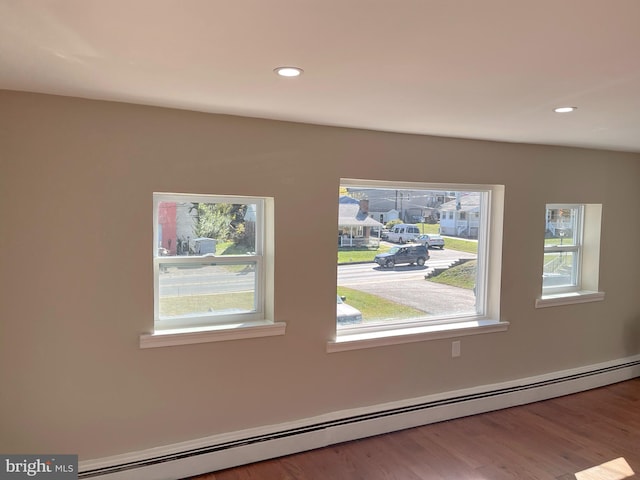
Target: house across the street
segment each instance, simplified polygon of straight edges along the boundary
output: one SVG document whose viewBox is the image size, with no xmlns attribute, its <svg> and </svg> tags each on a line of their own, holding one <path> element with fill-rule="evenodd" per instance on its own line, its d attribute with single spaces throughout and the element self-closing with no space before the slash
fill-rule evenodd
<svg viewBox="0 0 640 480">
<path fill-rule="evenodd" d="M 347 196 L 341 196 L 339 200 L 338 239 L 338 245 L 341 247 L 377 247 L 379 244 L 381 231 L 384 225 L 369 215 L 369 200 L 360 200 Z"/>
</svg>

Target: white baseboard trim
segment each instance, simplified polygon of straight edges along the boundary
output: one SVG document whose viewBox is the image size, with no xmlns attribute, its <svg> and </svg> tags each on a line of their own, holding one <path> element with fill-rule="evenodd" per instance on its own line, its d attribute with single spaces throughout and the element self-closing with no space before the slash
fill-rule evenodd
<svg viewBox="0 0 640 480">
<path fill-rule="evenodd" d="M 466 416 L 534 402 L 604 386 L 640 376 L 640 355 L 589 366 L 506 382 L 355 409 L 341 411 L 297 421 L 229 433 L 107 458 L 83 461 L 79 465 L 79 479 L 124 480 L 174 480 L 357 439 Z"/>
</svg>

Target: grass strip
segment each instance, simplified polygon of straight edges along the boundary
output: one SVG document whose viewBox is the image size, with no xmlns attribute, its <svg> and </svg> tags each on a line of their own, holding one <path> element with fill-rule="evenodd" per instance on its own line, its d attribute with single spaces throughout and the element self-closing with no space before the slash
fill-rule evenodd
<svg viewBox="0 0 640 480">
<path fill-rule="evenodd" d="M 365 322 L 385 320 L 400 320 L 424 316 L 426 312 L 394 302 L 377 296 L 354 289 L 338 286 L 338 295 L 345 296 L 346 298 L 345 302 L 361 311 Z"/>
<path fill-rule="evenodd" d="M 248 291 L 246 292 L 241 292 L 227 293 L 161 297 L 159 303 L 160 317 L 168 317 L 201 313 L 238 310 L 245 312 L 254 310 L 254 296 L 253 292 Z"/>
<path fill-rule="evenodd" d="M 477 264 L 477 260 L 470 260 L 468 261 L 450 268 L 439 274 L 431 277 L 428 280 L 435 283 L 444 284 L 461 288 L 469 289 L 473 289 L 476 283 Z"/>
</svg>

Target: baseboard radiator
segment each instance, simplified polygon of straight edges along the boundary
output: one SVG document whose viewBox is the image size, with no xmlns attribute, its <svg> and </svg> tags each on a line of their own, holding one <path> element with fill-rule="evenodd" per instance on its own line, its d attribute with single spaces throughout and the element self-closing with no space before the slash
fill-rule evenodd
<svg viewBox="0 0 640 480">
<path fill-rule="evenodd" d="M 122 480 L 126 479 L 145 480 L 173 480 L 318 448 L 343 442 L 471 415 L 534 402 L 600 387 L 640 376 L 640 355 L 621 360 L 514 381 L 462 390 L 359 409 L 355 409 L 283 424 L 235 432 L 113 457 L 79 462 L 79 479 Z"/>
</svg>

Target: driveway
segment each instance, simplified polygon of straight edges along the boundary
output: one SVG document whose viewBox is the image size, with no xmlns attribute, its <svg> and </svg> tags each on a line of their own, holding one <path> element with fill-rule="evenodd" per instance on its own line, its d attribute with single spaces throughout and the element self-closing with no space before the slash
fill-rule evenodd
<svg viewBox="0 0 640 480">
<path fill-rule="evenodd" d="M 432 267 L 445 267 L 459 259 L 474 259 L 476 255 L 458 251 L 445 249 L 443 250 L 429 250 L 430 258 L 424 267 L 416 266 L 400 265 L 390 269 L 380 267 L 373 263 L 354 265 L 339 265 L 338 270 L 338 285 L 348 287 L 368 293 L 402 304 L 407 305 L 432 315 L 475 312 L 475 294 L 470 290 L 440 284 L 425 280 L 425 276 Z"/>
<path fill-rule="evenodd" d="M 431 315 L 439 315 L 457 313 L 467 313 L 475 311 L 475 296 L 471 290 L 426 281 L 423 276 L 415 279 L 400 279 L 377 283 L 365 283 L 348 287 L 378 296 L 394 302 L 410 306 Z"/>
</svg>

